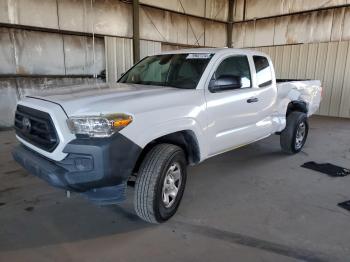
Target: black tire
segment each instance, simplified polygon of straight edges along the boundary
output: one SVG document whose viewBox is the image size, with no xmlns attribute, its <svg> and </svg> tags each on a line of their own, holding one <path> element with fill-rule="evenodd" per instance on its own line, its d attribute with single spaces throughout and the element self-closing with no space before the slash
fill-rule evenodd
<svg viewBox="0 0 350 262">
<path fill-rule="evenodd" d="M 307 115 L 305 113 L 301 112 L 293 111 L 287 116 L 287 120 L 286 127 L 281 133 L 280 138 L 280 144 L 283 152 L 290 154 L 294 154 L 300 152 L 302 149 L 306 141 L 308 133 L 309 128 Z M 298 130 L 303 124 L 305 127 L 305 133 L 300 143 L 298 143 L 297 138 L 297 134 Z"/>
<path fill-rule="evenodd" d="M 140 218 L 150 223 L 158 224 L 164 222 L 173 216 L 176 212 L 181 201 L 185 187 L 187 174 L 186 169 L 187 164 L 184 152 L 180 147 L 170 144 L 158 144 L 150 150 L 141 164 L 136 181 L 135 188 L 134 203 L 135 211 Z M 181 179 L 178 186 L 177 195 L 173 198 L 171 207 L 167 207 L 163 200 L 163 188 L 165 179 L 170 169 L 175 166 L 180 172 Z"/>
</svg>

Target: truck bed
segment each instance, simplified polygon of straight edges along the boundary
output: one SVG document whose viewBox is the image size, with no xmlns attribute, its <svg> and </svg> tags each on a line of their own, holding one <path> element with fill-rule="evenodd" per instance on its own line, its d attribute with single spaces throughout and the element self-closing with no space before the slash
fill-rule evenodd
<svg viewBox="0 0 350 262">
<path fill-rule="evenodd" d="M 276 79 L 278 94 L 278 96 L 281 103 L 285 98 L 289 98 L 289 100 L 296 101 L 298 100 L 306 102 L 308 107 L 308 116 L 314 114 L 317 110 L 319 106 L 321 99 L 322 91 L 321 82 L 318 80 L 306 80 L 284 79 Z"/>
</svg>

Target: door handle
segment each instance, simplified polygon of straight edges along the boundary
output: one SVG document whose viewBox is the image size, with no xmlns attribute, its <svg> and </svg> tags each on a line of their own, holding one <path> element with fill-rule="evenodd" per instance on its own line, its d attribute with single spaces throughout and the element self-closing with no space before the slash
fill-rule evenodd
<svg viewBox="0 0 350 262">
<path fill-rule="evenodd" d="M 254 103 L 259 101 L 259 99 L 255 97 L 256 98 L 249 98 L 247 101 L 247 103 Z"/>
</svg>

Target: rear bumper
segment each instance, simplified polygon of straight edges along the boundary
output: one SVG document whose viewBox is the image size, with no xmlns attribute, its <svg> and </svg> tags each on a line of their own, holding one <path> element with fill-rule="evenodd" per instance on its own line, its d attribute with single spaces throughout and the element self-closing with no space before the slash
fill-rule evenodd
<svg viewBox="0 0 350 262">
<path fill-rule="evenodd" d="M 120 134 L 116 134 L 109 138 L 104 138 L 76 139 L 67 144 L 63 151 L 68 154 L 64 160 L 60 161 L 53 161 L 33 151 L 22 145 L 18 145 L 13 152 L 14 159 L 32 174 L 41 178 L 53 186 L 72 191 L 81 192 L 87 192 L 103 188 L 124 184 L 132 173 L 139 155 L 142 152 L 140 147 Z"/>
</svg>

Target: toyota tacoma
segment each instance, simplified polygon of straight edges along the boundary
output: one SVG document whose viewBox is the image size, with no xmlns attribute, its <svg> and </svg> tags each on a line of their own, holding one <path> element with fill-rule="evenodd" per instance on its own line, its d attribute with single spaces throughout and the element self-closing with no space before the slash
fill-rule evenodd
<svg viewBox="0 0 350 262">
<path fill-rule="evenodd" d="M 20 142 L 13 151 L 14 159 L 31 173 L 43 179 L 53 186 L 69 191 L 82 193 L 97 204 L 114 204 L 124 200 L 128 180 L 135 178 L 134 206 L 138 217 L 151 223 L 161 223 L 173 216 L 177 210 L 184 192 L 186 181 L 186 166 L 197 164 L 211 157 L 265 138 L 273 134 L 279 135 L 282 151 L 292 155 L 301 151 L 307 138 L 309 128 L 308 117 L 317 111 L 321 98 L 321 82 L 316 80 L 300 80 L 276 79 L 272 61 L 266 54 L 249 50 L 224 48 L 190 49 L 165 52 L 144 58 L 121 76 L 117 83 L 105 83 L 58 88 L 27 96 L 18 102 L 14 123 L 17 138 Z"/>
</svg>

